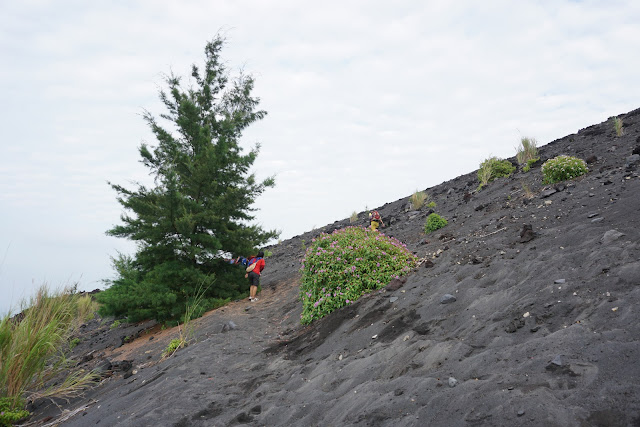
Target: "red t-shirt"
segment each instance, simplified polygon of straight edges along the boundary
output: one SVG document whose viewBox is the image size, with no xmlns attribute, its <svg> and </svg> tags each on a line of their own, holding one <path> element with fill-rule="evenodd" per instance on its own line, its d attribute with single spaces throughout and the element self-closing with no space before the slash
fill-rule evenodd
<svg viewBox="0 0 640 427">
<path fill-rule="evenodd" d="M 255 272 L 259 275 L 260 275 L 260 273 L 265 267 L 265 263 L 264 259 L 259 259 L 256 263 L 256 265 L 253 270 Z"/>
</svg>

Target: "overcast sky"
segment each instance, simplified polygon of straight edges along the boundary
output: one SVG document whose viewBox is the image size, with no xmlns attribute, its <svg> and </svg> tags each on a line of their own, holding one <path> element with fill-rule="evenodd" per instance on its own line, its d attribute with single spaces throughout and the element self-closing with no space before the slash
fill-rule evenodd
<svg viewBox="0 0 640 427">
<path fill-rule="evenodd" d="M 109 257 L 134 251 L 132 243 L 104 235 L 117 222 L 122 211 L 107 181 L 122 184 L 149 179 L 136 151 L 141 142 L 155 143 L 141 116 L 144 108 L 156 115 L 164 112 L 157 98 L 164 72 L 187 76 L 192 63 L 201 64 L 205 44 L 220 31 L 228 40 L 222 55 L 232 72 L 242 68 L 256 77 L 256 94 L 269 115 L 246 132 L 243 143 L 247 150 L 259 141 L 263 148 L 253 168 L 259 178 L 277 174 L 277 185 L 257 199 L 258 221 L 267 229 L 280 229 L 284 239 L 349 216 L 351 212 L 376 207 L 477 169 L 480 162 L 489 156 L 512 157 L 522 135 L 537 138 L 539 146 L 640 106 L 640 1 L 625 1 L 347 1 L 302 2 L 290 0 L 252 1 L 32 1 L 0 1 L 0 86 L 2 97 L 0 116 L 0 313 L 4 313 L 44 282 L 53 287 L 79 282 L 79 289 L 103 288 L 101 280 L 114 277 Z"/>
</svg>

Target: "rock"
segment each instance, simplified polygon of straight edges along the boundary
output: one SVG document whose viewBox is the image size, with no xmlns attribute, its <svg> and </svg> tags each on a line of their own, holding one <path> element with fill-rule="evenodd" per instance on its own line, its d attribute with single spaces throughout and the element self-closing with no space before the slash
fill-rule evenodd
<svg viewBox="0 0 640 427">
<path fill-rule="evenodd" d="M 520 417 L 524 415 L 525 413 L 525 411 L 524 410 L 520 410 L 517 412 L 517 416 Z"/>
<path fill-rule="evenodd" d="M 441 297 L 440 302 L 442 304 L 447 304 L 455 302 L 457 300 L 453 295 L 449 294 L 446 294 Z"/>
<path fill-rule="evenodd" d="M 512 333 L 516 332 L 516 330 L 521 328 L 525 325 L 525 321 L 524 318 L 519 318 L 511 320 L 508 325 L 504 328 L 507 333 Z"/>
<path fill-rule="evenodd" d="M 552 361 L 550 363 L 557 366 L 562 366 L 564 365 L 564 361 L 562 356 L 560 355 L 556 355 Z"/>
<path fill-rule="evenodd" d="M 398 300 L 398 297 L 394 297 L 396 296 L 392 297 L 389 300 L 390 303 L 392 303 Z"/>
<path fill-rule="evenodd" d="M 554 281 L 554 284 L 562 284 L 566 283 L 566 280 L 564 279 L 558 279 Z"/>
<path fill-rule="evenodd" d="M 221 330 L 222 333 L 227 332 L 231 330 L 233 330 L 237 328 L 237 326 L 233 321 L 229 321 L 224 324 Z"/>
<path fill-rule="evenodd" d="M 540 198 L 545 198 L 549 197 L 557 192 L 558 191 L 554 188 L 550 188 L 545 190 L 540 193 Z"/>
<path fill-rule="evenodd" d="M 598 213 L 592 213 L 588 214 L 587 218 L 589 218 L 590 219 L 595 217 L 599 215 Z"/>
<path fill-rule="evenodd" d="M 431 268 L 435 265 L 434 264 L 430 259 L 427 259 L 423 264 L 424 267 L 427 268 Z"/>
<path fill-rule="evenodd" d="M 396 278 L 392 279 L 386 287 L 387 292 L 388 291 L 393 291 L 397 290 L 401 287 L 406 283 L 407 279 L 406 277 L 399 277 L 401 278 Z"/>
<path fill-rule="evenodd" d="M 540 326 L 538 325 L 535 326 L 530 329 L 531 334 L 532 333 L 533 333 L 537 332 L 540 328 Z"/>
<path fill-rule="evenodd" d="M 592 223 L 596 223 L 600 222 L 604 220 L 604 219 L 605 218 L 600 217 L 592 219 L 591 223 L 592 221 Z"/>
<path fill-rule="evenodd" d="M 598 159 L 597 156 L 593 155 L 592 155 L 588 157 L 587 156 L 586 162 L 587 164 L 591 164 L 595 163 Z"/>
<path fill-rule="evenodd" d="M 533 231 L 532 226 L 531 224 L 524 224 L 522 229 L 520 233 L 520 238 L 519 242 L 524 243 L 528 242 L 532 240 L 536 237 L 536 233 Z"/>
<path fill-rule="evenodd" d="M 605 244 L 609 244 L 619 239 L 625 235 L 624 233 L 611 229 L 613 230 L 608 230 L 603 236 L 601 240 Z"/>
<path fill-rule="evenodd" d="M 454 377 L 449 377 L 448 381 L 448 385 L 451 387 L 455 387 L 458 383 L 458 379 L 457 381 Z"/>
<path fill-rule="evenodd" d="M 633 169 L 637 167 L 640 163 L 640 155 L 638 154 L 634 154 L 626 158 L 625 167 L 627 169 Z"/>
</svg>

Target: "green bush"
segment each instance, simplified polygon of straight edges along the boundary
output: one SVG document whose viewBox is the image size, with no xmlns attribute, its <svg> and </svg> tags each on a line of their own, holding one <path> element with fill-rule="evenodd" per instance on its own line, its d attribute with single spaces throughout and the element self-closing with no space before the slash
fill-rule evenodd
<svg viewBox="0 0 640 427">
<path fill-rule="evenodd" d="M 565 155 L 561 155 L 547 161 L 542 165 L 541 170 L 543 177 L 543 182 L 546 184 L 554 183 L 575 178 L 576 177 L 586 174 L 588 171 L 585 161 L 581 159 Z"/>
<path fill-rule="evenodd" d="M 390 280 L 408 273 L 415 265 L 416 257 L 398 240 L 368 228 L 348 227 L 329 234 L 322 233 L 318 238 L 313 239 L 302 262 L 302 276 L 300 290 L 300 297 L 303 303 L 303 310 L 301 316 L 301 323 L 306 324 L 323 317 L 335 310 L 354 302 L 363 294 L 386 286 Z"/>
<path fill-rule="evenodd" d="M 30 414 L 28 411 L 19 409 L 15 406 L 22 407 L 24 404 L 20 401 L 18 405 L 13 405 L 12 399 L 6 398 L 0 398 L 0 426 L 11 426 L 15 423 L 29 416 Z"/>
<path fill-rule="evenodd" d="M 497 157 L 490 157 L 481 163 L 477 175 L 478 179 L 480 183 L 479 188 L 480 188 L 497 178 L 502 177 L 508 177 L 517 169 L 512 165 L 510 161 L 498 159 Z"/>
<path fill-rule="evenodd" d="M 428 234 L 432 232 L 442 228 L 448 224 L 448 222 L 446 219 L 435 213 L 433 213 L 428 216 L 425 224 L 424 231 Z"/>
</svg>

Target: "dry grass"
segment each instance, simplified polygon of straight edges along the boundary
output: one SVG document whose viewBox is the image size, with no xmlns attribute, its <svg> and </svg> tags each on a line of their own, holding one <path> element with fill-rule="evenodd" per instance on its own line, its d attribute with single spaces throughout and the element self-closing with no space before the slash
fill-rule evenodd
<svg viewBox="0 0 640 427">
<path fill-rule="evenodd" d="M 43 390 L 46 383 L 70 367 L 62 351 L 74 331 L 92 314 L 95 307 L 89 296 L 79 296 L 69 288 L 52 294 L 44 284 L 29 302 L 22 304 L 22 313 L 12 318 L 8 314 L 0 322 L 0 396 L 10 399 L 14 407 L 20 406 L 24 398 L 32 400 L 42 397 L 65 396 L 77 395 L 95 377 L 92 373 L 80 372 L 72 373 L 56 385 Z"/>
<path fill-rule="evenodd" d="M 537 142 L 535 138 L 522 137 L 520 145 L 517 149 L 516 157 L 518 164 L 523 165 L 528 169 L 532 163 L 539 160 L 539 156 L 537 148 Z"/>
<path fill-rule="evenodd" d="M 413 195 L 410 196 L 410 201 L 412 208 L 412 209 L 417 210 L 423 207 L 429 198 L 429 197 L 425 192 L 416 190 Z"/>
<path fill-rule="evenodd" d="M 613 120 L 614 129 L 617 137 L 620 137 L 624 135 L 623 124 L 622 119 L 616 117 Z"/>
<path fill-rule="evenodd" d="M 350 217 L 350 223 L 354 223 L 358 221 L 358 215 L 356 211 L 353 211 L 353 212 Z"/>
</svg>

